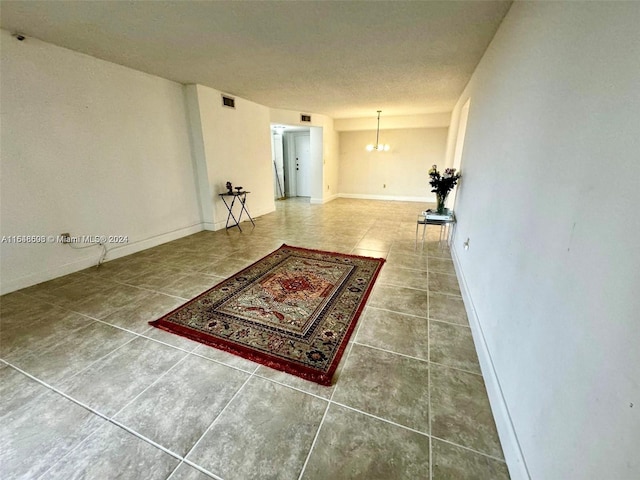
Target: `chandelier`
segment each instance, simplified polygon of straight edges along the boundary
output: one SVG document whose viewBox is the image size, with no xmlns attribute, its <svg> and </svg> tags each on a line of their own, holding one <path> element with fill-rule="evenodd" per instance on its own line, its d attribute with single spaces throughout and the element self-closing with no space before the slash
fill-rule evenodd
<svg viewBox="0 0 640 480">
<path fill-rule="evenodd" d="M 383 144 L 379 143 L 380 120 L 381 109 L 377 111 L 377 115 L 378 113 L 377 119 L 376 144 L 370 144 L 366 146 L 366 150 L 370 152 L 376 150 L 374 151 L 379 151 L 383 152 L 385 151 L 389 151 L 390 147 L 388 144 Z"/>
</svg>

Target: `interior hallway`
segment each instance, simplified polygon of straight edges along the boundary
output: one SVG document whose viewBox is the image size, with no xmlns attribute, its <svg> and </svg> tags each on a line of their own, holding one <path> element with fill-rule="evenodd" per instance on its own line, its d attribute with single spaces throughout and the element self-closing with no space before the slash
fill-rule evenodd
<svg viewBox="0 0 640 480">
<path fill-rule="evenodd" d="M 277 202 L 277 211 L 256 219 L 256 228 L 242 223 L 243 231 L 205 231 L 77 273 L 5 295 L 1 299 L 0 434 L 5 444 L 0 454 L 0 469 L 4 479 L 20 478 L 243 479 L 253 478 L 306 479 L 435 479 L 456 478 L 502 479 L 508 477 L 449 251 L 439 248 L 437 227 L 430 231 L 423 250 L 414 248 L 415 221 L 424 204 L 340 199 L 319 206 L 296 199 Z M 324 387 L 153 328 L 148 323 L 284 244 L 310 248 L 388 258 L 331 387 Z"/>
</svg>

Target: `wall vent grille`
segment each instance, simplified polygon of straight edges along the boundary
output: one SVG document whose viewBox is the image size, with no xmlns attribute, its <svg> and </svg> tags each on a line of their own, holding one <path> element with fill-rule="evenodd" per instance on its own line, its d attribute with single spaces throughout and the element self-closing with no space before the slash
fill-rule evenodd
<svg viewBox="0 0 640 480">
<path fill-rule="evenodd" d="M 236 109 L 235 108 L 235 100 L 233 97 L 225 96 L 227 95 L 222 95 L 222 102 L 223 106 Z"/>
<path fill-rule="evenodd" d="M 311 115 L 305 114 L 301 114 L 300 117 L 300 121 L 303 122 L 311 122 Z"/>
</svg>

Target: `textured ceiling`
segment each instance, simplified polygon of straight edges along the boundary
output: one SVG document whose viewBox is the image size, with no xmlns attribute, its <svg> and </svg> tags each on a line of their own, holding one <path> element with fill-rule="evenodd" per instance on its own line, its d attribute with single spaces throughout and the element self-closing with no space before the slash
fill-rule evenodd
<svg viewBox="0 0 640 480">
<path fill-rule="evenodd" d="M 0 6 L 1 27 L 184 84 L 198 83 L 271 107 L 326 114 L 336 118 L 372 116 L 380 108 L 386 116 L 450 111 L 510 6 L 511 1 L 250 1 L 139 1 L 135 2 L 97 1 L 1 1 Z"/>
</svg>

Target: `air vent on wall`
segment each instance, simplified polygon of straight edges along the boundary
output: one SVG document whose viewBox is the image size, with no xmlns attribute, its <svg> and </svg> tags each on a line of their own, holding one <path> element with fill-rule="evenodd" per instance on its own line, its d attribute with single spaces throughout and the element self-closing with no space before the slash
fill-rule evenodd
<svg viewBox="0 0 640 480">
<path fill-rule="evenodd" d="M 311 115 L 303 114 L 300 115 L 301 122 L 311 122 Z"/>
<path fill-rule="evenodd" d="M 222 95 L 222 100 L 223 106 L 231 108 L 235 108 L 235 100 L 233 97 L 225 96 L 227 95 Z"/>
</svg>

